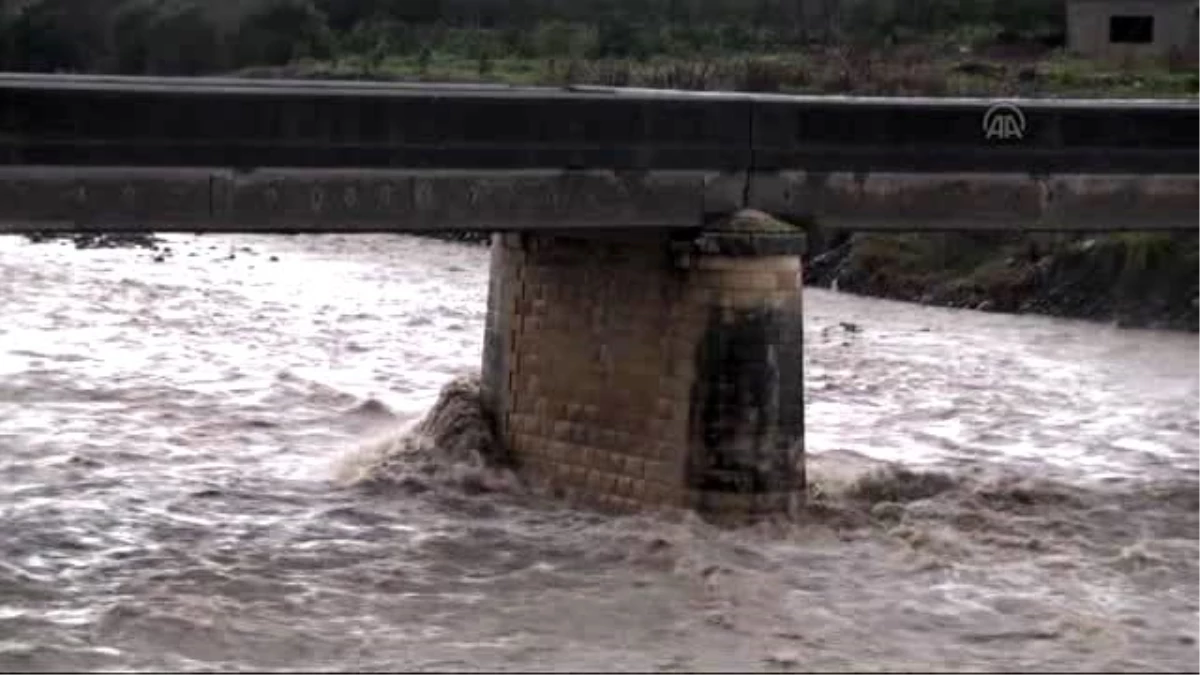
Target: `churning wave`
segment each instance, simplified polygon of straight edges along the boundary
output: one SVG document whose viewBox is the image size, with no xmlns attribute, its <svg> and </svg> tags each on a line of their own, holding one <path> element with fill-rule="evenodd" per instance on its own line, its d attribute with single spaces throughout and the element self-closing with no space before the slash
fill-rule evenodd
<svg viewBox="0 0 1200 675">
<path fill-rule="evenodd" d="M 901 539 L 922 550 L 993 547 L 1041 552 L 1079 548 L 1102 550 L 1120 564 L 1179 564 L 1195 568 L 1200 486 L 1195 476 L 1184 475 L 1169 481 L 1114 480 L 1109 483 L 1080 484 L 1027 475 L 1011 467 L 981 465 L 958 472 L 910 468 L 898 463 L 873 460 L 852 452 L 833 451 L 810 457 L 808 503 L 795 523 L 760 524 L 782 536 L 801 536 L 797 531 L 819 527 L 842 533 L 869 532 Z M 342 461 L 336 474 L 340 484 L 368 489 L 394 489 L 415 494 L 432 490 L 456 490 L 467 494 L 528 492 L 506 461 L 481 397 L 479 375 L 464 375 L 445 384 L 432 408 L 422 417 L 368 441 Z M 671 523 L 693 520 L 685 513 L 660 513 L 650 517 Z"/>
<path fill-rule="evenodd" d="M 343 485 L 377 489 L 391 488 L 411 492 L 456 488 L 469 492 L 514 492 L 521 485 L 513 472 L 504 466 L 500 445 L 494 435 L 482 401 L 479 375 L 457 376 L 443 387 L 436 402 L 423 417 L 377 436 L 363 444 L 342 461 L 337 470 L 337 481 Z"/>
<path fill-rule="evenodd" d="M 478 378 L 465 376 L 449 383 L 426 416 L 362 447 L 344 466 L 343 480 L 361 489 L 392 489 L 420 500 L 429 491 L 450 491 L 488 504 L 520 494 L 525 505 L 505 511 L 503 525 L 493 532 L 480 522 L 474 535 L 510 551 L 530 547 L 540 559 L 567 561 L 573 569 L 634 584 L 631 594 L 666 584 L 685 589 L 705 630 L 775 644 L 758 657 L 768 668 L 785 669 L 891 663 L 890 667 L 927 668 L 928 651 L 955 645 L 958 668 L 993 662 L 1009 649 L 1022 652 L 1009 666 L 1090 663 L 1097 667 L 1135 670 L 1188 661 L 1195 650 L 1194 625 L 1182 618 L 1195 611 L 1200 482 L 1187 474 L 1171 480 L 1074 483 L 1025 474 L 1000 465 L 955 471 L 918 469 L 837 450 L 810 456 L 808 505 L 793 522 L 769 521 L 734 529 L 715 526 L 688 512 L 661 512 L 612 517 L 570 509 L 527 491 L 504 463 L 479 396 Z M 822 661 L 830 650 L 850 655 L 854 643 L 889 644 L 878 656 L 863 652 L 844 664 Z M 1154 659 L 1134 647 L 1152 641 L 1162 642 Z M 929 634 L 928 644 L 905 636 L 904 625 Z M 681 657 L 659 667 L 686 670 L 693 662 Z M 1161 621 L 1144 618 L 1168 603 L 1172 606 Z M 843 611 L 860 618 L 845 625 Z"/>
</svg>

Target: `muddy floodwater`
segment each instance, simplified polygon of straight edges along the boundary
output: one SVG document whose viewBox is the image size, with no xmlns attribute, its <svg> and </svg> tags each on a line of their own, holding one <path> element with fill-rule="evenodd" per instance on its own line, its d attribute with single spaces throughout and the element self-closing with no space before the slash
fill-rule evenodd
<svg viewBox="0 0 1200 675">
<path fill-rule="evenodd" d="M 479 465 L 472 455 L 473 418 L 416 433 L 409 427 L 434 406 L 444 385 L 458 382 L 447 403 L 470 409 L 470 376 L 480 364 L 488 261 L 486 248 L 405 237 L 179 237 L 161 262 L 148 250 L 76 250 L 68 244 L 0 240 L 0 670 L 814 670 L 1197 670 L 1197 487 L 1200 387 L 1196 334 L 1125 330 L 1090 323 L 927 308 L 813 290 L 806 295 L 808 438 L 813 501 L 802 522 L 722 532 L 685 516 L 599 517 L 528 494 L 512 477 Z"/>
</svg>

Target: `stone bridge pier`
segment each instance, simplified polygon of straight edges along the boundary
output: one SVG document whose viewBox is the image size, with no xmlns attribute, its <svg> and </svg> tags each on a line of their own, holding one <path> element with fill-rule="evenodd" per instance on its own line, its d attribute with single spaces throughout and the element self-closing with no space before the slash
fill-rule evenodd
<svg viewBox="0 0 1200 675">
<path fill-rule="evenodd" d="M 699 231 L 537 232 L 494 234 L 482 379 L 485 400 L 493 412 L 498 433 L 519 471 L 539 486 L 576 504 L 616 513 L 664 506 L 692 509 L 709 518 L 726 521 L 793 513 L 802 501 L 805 488 L 801 270 L 802 233 L 760 214 L 746 211 Z"/>
</svg>

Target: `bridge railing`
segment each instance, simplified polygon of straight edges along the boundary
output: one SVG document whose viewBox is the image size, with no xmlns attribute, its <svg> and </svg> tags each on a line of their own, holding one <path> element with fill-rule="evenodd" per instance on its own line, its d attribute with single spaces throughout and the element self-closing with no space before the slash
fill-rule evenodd
<svg viewBox="0 0 1200 675">
<path fill-rule="evenodd" d="M 945 229 L 953 228 L 1108 229 L 1196 228 L 1200 117 L 1195 101 L 911 99 L 660 92 L 586 87 L 568 89 L 302 81 L 257 81 L 234 78 L 151 78 L 0 74 L 0 218 L 14 228 L 269 230 L 387 230 L 459 228 L 686 227 L 738 208 L 760 208 L 794 220 L 860 228 Z"/>
</svg>

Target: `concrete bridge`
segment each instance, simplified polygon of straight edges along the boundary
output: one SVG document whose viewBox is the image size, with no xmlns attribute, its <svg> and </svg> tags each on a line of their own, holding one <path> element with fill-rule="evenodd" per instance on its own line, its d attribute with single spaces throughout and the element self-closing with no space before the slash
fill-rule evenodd
<svg viewBox="0 0 1200 675">
<path fill-rule="evenodd" d="M 364 232 L 478 229 L 494 234 L 483 371 L 485 395 L 510 456 L 530 478 L 580 503 L 617 511 L 653 506 L 687 507 L 721 519 L 787 513 L 802 501 L 804 483 L 801 271 L 804 227 L 923 230 L 1015 228 L 1029 230 L 1197 229 L 1200 120 L 1195 102 L 930 99 L 879 99 L 487 86 L 20 75 L 0 75 L 0 234 L 39 230 L 104 231 Z"/>
</svg>

